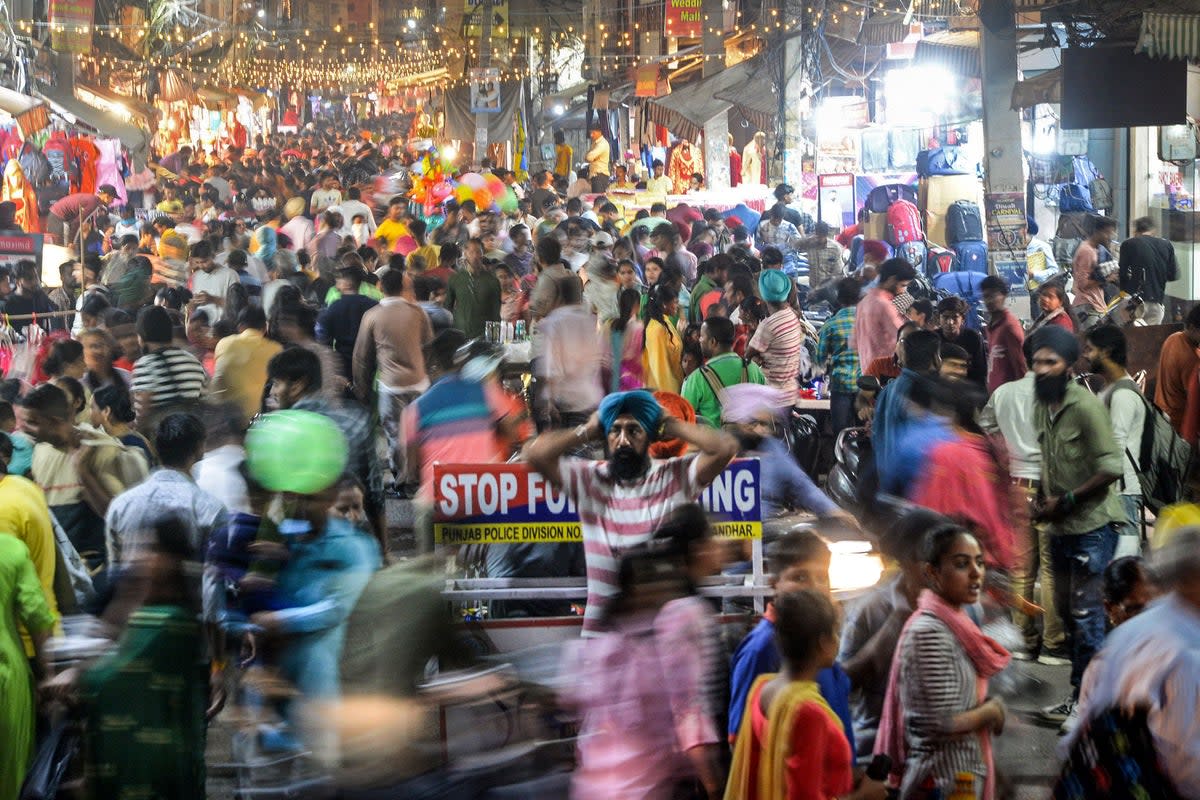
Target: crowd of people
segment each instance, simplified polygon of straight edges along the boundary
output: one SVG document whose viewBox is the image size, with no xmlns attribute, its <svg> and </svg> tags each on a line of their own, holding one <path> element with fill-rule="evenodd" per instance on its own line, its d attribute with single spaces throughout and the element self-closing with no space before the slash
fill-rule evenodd
<svg viewBox="0 0 1200 800">
<path fill-rule="evenodd" d="M 1040 293 L 1041 316 L 1027 331 L 1007 307 L 1008 282 L 984 280 L 982 331 L 963 298 L 926 296 L 916 269 L 881 243 L 835 231 L 798 210 L 786 183 L 757 225 L 718 209 L 658 204 L 627 215 L 593 174 L 588 191 L 561 198 L 550 169 L 528 179 L 484 162 L 519 198 L 509 212 L 449 198 L 432 218 L 402 193 L 411 154 L 319 130 L 214 155 L 185 148 L 162 157 L 152 213 L 116 207 L 114 187 L 64 198 L 49 211 L 47 232 L 82 248 L 49 292 L 34 261 L 0 272 L 0 309 L 12 333 L 0 405 L 0 533 L 6 658 L 0 668 L 22 700 L 1 713 L 0 800 L 15 797 L 35 744 L 34 674 L 44 701 L 69 699 L 85 708 L 87 781 L 98 796 L 204 797 L 204 733 L 240 660 L 270 664 L 291 688 L 270 746 L 294 752 L 304 737 L 300 699 L 334 703 L 369 666 L 348 667 L 356 608 L 388 581 L 387 496 L 413 497 L 418 551 L 430 552 L 434 464 L 525 461 L 573 500 L 585 544 L 498 548 L 487 558 L 491 576 L 587 575 L 583 640 L 571 652 L 562 702 L 576 711 L 580 730 L 574 797 L 884 798 L 888 780 L 907 799 L 963 787 L 987 800 L 997 795 L 990 737 L 1004 731 L 1006 708 L 986 690 L 1011 655 L 979 628 L 985 577 L 999 574 L 1000 609 L 1021 627 L 1025 644 L 1010 657 L 1071 666 L 1072 694 L 1042 716 L 1071 730 L 1089 702 L 1104 710 L 1125 694 L 1126 661 L 1098 656 L 1107 632 L 1159 588 L 1171 596 L 1151 610 L 1155 628 L 1123 637 L 1149 648 L 1178 633 L 1171 620 L 1195 619 L 1200 568 L 1188 550 L 1162 575 L 1142 561 L 1143 497 L 1133 460 L 1152 410 L 1128 371 L 1126 334 L 1116 324 L 1090 326 L 1082 351 L 1065 291 L 1052 282 Z M 841 613 L 829 588 L 830 549 L 813 533 L 793 531 L 770 550 L 775 600 L 756 628 L 729 650 L 697 585 L 727 560 L 695 499 L 736 457 L 758 457 L 764 514 L 806 510 L 827 525 L 858 526 L 794 461 L 779 432 L 804 383 L 817 377 L 829 395 L 831 432 L 867 426 L 874 447 L 857 487 L 869 508 L 883 495 L 917 508 L 885 526 L 880 543 L 895 573 Z M 308 412 L 332 421 L 348 446 L 344 477 L 303 497 L 271 491 L 247 464 L 249 423 L 275 409 Z M 1164 345 L 1155 402 L 1193 444 L 1200 429 L 1200 310 Z M 60 615 L 83 611 L 117 644 L 102 660 L 49 676 L 45 645 Z M 1192 720 L 1150 721 L 1176 786 L 1194 793 Z M 1180 642 L 1140 690 L 1195 691 L 1195 643 Z M 409 698 L 437 647 L 422 640 L 391 683 Z M 1162 255 L 1150 239 L 1122 246 L 1119 281 L 1154 283 L 1136 249 Z M 1085 261 L 1109 241 L 1105 222 L 1077 257 L 1076 300 L 1089 298 Z M 501 380 L 528 335 L 528 391 Z M 1104 387 L 1097 397 L 1070 377 L 1081 357 Z M 429 779 L 427 761 L 418 773 L 388 776 L 398 792 Z M 878 752 L 889 757 L 891 776 L 855 768 Z M 831 311 L 818 331 L 804 312 Z"/>
</svg>

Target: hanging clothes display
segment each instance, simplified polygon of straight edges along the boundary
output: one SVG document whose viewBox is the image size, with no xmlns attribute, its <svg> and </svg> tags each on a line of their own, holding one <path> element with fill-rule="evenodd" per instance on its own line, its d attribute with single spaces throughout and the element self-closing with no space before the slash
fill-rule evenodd
<svg viewBox="0 0 1200 800">
<path fill-rule="evenodd" d="M 671 152 L 667 175 L 672 181 L 674 194 L 685 194 L 688 190 L 691 177 L 694 173 L 703 174 L 703 159 L 698 147 L 693 147 L 689 140 L 683 139 Z"/>
<path fill-rule="evenodd" d="M 61 130 L 55 130 L 51 135 L 43 147 L 43 153 L 50 165 L 52 181 L 73 186 L 78 182 L 76 170 L 70 142 L 65 132 Z"/>
<path fill-rule="evenodd" d="M 73 154 L 79 167 L 80 179 L 79 186 L 76 191 L 87 194 L 95 193 L 98 185 L 97 178 L 97 170 L 100 157 L 100 152 L 90 137 L 82 136 L 76 136 L 71 141 Z"/>
<path fill-rule="evenodd" d="M 41 231 L 37 197 L 31 184 L 27 179 L 18 159 L 10 158 L 4 168 L 2 186 L 0 186 L 0 201 L 12 202 L 15 206 L 15 221 L 18 227 L 28 233 L 35 233 Z"/>
<path fill-rule="evenodd" d="M 116 139 L 102 139 L 95 142 L 99 158 L 96 173 L 96 179 L 97 185 L 111 184 L 117 191 L 121 205 L 125 205 L 129 202 L 123 172 L 124 158 L 120 141 Z"/>
</svg>

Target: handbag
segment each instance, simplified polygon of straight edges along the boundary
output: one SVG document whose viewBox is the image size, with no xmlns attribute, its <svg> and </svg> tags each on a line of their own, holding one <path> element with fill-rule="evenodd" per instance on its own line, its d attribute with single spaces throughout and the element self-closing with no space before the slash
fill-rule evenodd
<svg viewBox="0 0 1200 800">
<path fill-rule="evenodd" d="M 33 761 L 28 771 L 19 796 L 19 800 L 52 800 L 57 796 L 60 785 L 67 771 L 80 748 L 80 733 L 78 727 L 73 720 L 65 717 L 55 722 L 48 733 L 39 745 Z"/>
</svg>

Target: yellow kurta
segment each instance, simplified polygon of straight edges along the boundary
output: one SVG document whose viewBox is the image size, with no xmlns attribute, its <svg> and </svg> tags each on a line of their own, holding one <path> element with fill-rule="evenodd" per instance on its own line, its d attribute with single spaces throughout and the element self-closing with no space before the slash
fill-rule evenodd
<svg viewBox="0 0 1200 800">
<path fill-rule="evenodd" d="M 671 321 L 665 318 L 666 325 L 655 320 L 647 321 L 645 329 L 645 349 L 643 355 L 644 382 L 647 389 L 679 393 L 682 385 L 683 373 L 681 360 L 683 348 L 682 338 Z"/>
<path fill-rule="evenodd" d="M 49 610 L 54 617 L 59 617 L 54 588 L 57 549 L 50 512 L 42 489 L 32 481 L 18 476 L 6 475 L 0 478 L 0 533 L 10 534 L 22 541 L 27 549 Z M 32 645 L 26 632 L 22 627 L 21 635 L 26 655 L 33 656 Z"/>
</svg>

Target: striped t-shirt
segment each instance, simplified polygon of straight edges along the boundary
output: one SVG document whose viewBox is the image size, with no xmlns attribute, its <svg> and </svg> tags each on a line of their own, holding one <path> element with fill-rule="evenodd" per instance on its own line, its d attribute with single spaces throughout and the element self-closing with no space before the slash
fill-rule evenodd
<svg viewBox="0 0 1200 800">
<path fill-rule="evenodd" d="M 134 394 L 149 393 L 155 406 L 199 399 L 207 382 L 207 375 L 201 363 L 194 355 L 175 346 L 169 346 L 160 350 L 143 354 L 135 363 L 132 377 L 131 390 Z"/>
<path fill-rule="evenodd" d="M 624 550 L 648 540 L 673 510 L 683 504 L 695 501 L 701 490 L 696 478 L 696 455 L 662 460 L 652 459 L 647 475 L 633 483 L 620 483 L 610 476 L 608 462 L 579 459 L 563 459 L 560 470 L 565 492 L 576 504 L 581 524 L 585 552 L 587 580 L 587 603 L 584 621 L 584 634 L 598 633 L 598 622 L 605 603 L 618 592 L 619 558 Z"/>
<path fill-rule="evenodd" d="M 785 307 L 771 315 L 760 323 L 748 346 L 762 354 L 762 367 L 769 385 L 791 392 L 796 392 L 804 335 L 799 321 L 793 309 Z"/>
</svg>

